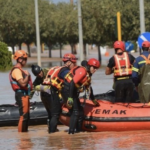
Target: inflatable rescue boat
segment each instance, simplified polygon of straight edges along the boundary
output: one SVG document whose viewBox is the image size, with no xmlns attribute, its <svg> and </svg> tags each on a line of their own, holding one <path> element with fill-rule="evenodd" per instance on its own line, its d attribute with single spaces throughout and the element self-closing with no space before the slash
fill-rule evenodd
<svg viewBox="0 0 150 150">
<path fill-rule="evenodd" d="M 150 105 L 147 103 L 114 103 L 110 101 L 102 100 L 97 101 L 99 102 L 100 106 L 96 107 L 93 104 L 91 100 L 86 100 L 82 99 L 80 100 L 82 104 L 84 109 L 84 113 L 83 130 L 86 131 L 94 132 L 107 131 L 121 131 L 140 130 L 150 130 Z M 62 113 L 60 117 L 60 122 L 65 125 L 69 127 L 70 115 L 69 111 L 64 105 L 62 108 Z"/>
<path fill-rule="evenodd" d="M 0 105 L 0 127 L 5 126 L 16 126 L 18 125 L 19 115 L 18 106 L 17 106 L 13 104 L 2 104 L 4 105 Z M 32 102 L 34 103 L 30 103 L 30 119 L 29 123 L 30 125 L 34 125 L 47 124 L 47 113 L 45 108 L 42 102 Z M 95 95 L 95 98 L 100 100 L 102 99 L 106 101 L 110 101 L 113 102 L 114 100 L 114 92 L 115 91 L 111 90 L 107 92 L 102 94 Z M 61 120 L 66 123 L 63 124 L 68 124 L 67 121 L 63 121 L 63 119 L 68 118 L 67 113 L 68 111 L 64 106 L 63 110 L 64 118 Z M 89 105 L 92 107 L 89 109 L 96 109 L 98 108 L 93 107 L 94 106 L 87 103 L 85 108 Z M 137 100 L 138 102 L 138 96 L 135 94 L 134 98 L 136 102 Z M 91 110 L 87 110 L 89 111 Z M 88 103 L 88 100 L 87 101 Z"/>
</svg>

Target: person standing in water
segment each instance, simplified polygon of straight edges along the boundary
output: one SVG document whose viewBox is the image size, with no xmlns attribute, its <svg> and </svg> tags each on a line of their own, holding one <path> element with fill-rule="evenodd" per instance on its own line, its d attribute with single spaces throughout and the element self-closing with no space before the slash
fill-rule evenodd
<svg viewBox="0 0 150 150">
<path fill-rule="evenodd" d="M 9 74 L 9 78 L 13 91 L 14 89 L 16 102 L 19 106 L 19 111 L 20 117 L 18 125 L 18 132 L 27 132 L 28 130 L 28 122 L 30 117 L 29 114 L 29 98 L 30 92 L 32 89 L 32 82 L 31 77 L 28 71 L 22 69 L 26 65 L 28 56 L 27 57 L 27 53 L 23 50 L 17 50 L 14 55 L 14 59 L 16 60 L 16 64 L 11 70 Z"/>
</svg>

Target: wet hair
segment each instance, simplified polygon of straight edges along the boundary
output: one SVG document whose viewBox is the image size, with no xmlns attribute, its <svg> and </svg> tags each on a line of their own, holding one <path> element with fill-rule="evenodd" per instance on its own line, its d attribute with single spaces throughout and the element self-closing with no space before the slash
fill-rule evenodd
<svg viewBox="0 0 150 150">
<path fill-rule="evenodd" d="M 88 66 L 86 65 L 88 65 L 86 60 L 84 60 L 81 62 L 81 66 L 86 67 Z"/>
<path fill-rule="evenodd" d="M 148 51 L 149 49 L 149 47 L 142 47 L 143 52 L 144 51 Z"/>
<path fill-rule="evenodd" d="M 84 59 L 81 63 L 81 66 L 85 67 L 88 72 L 90 72 L 90 66 L 89 66 L 87 61 L 85 60 Z"/>
</svg>

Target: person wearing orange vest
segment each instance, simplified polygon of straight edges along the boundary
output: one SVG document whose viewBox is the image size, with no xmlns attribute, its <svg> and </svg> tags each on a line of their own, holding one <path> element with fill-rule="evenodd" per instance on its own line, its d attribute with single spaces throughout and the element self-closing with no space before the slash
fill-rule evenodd
<svg viewBox="0 0 150 150">
<path fill-rule="evenodd" d="M 22 69 L 26 64 L 28 56 L 24 50 L 17 50 L 14 55 L 14 59 L 17 61 L 16 65 L 12 68 L 9 74 L 9 78 L 13 91 L 14 89 L 16 102 L 19 106 L 19 110 L 20 116 L 18 127 L 18 132 L 27 132 L 28 130 L 28 122 L 30 117 L 29 114 L 29 96 L 30 92 L 32 89 L 32 82 L 31 77 L 28 71 Z"/>
<path fill-rule="evenodd" d="M 110 75 L 110 74 L 114 73 L 115 87 L 115 102 L 131 102 L 133 97 L 133 93 L 134 87 L 132 80 L 132 65 L 134 61 L 134 57 L 126 52 L 125 51 L 125 46 L 124 42 L 120 41 L 117 41 L 114 43 L 115 55 L 110 58 L 107 66 L 105 72 L 106 75 Z"/>
<path fill-rule="evenodd" d="M 142 54 L 138 57 L 136 59 L 133 65 L 132 72 L 132 76 L 134 84 L 139 95 L 140 101 L 141 102 L 146 103 L 150 102 L 150 95 L 149 88 L 150 90 L 150 85 L 149 81 L 150 81 L 149 73 L 150 67 L 150 42 L 148 41 L 144 41 L 142 44 L 142 50 L 143 50 Z"/>
<path fill-rule="evenodd" d="M 61 106 L 59 94 L 61 91 L 61 93 L 63 96 L 62 89 L 64 81 L 64 79 L 66 75 L 69 71 L 69 70 L 76 62 L 77 58 L 72 54 L 65 54 L 62 60 L 64 62 L 64 66 L 61 67 L 57 67 L 51 75 L 49 76 L 50 80 L 50 84 L 51 88 L 50 87 L 51 94 L 51 98 L 50 102 L 51 112 L 50 129 L 49 133 L 57 132 L 56 131 L 56 130 L 59 118 L 61 111 Z"/>
<path fill-rule="evenodd" d="M 71 115 L 70 119 L 69 130 L 68 134 L 74 134 L 76 128 L 76 132 L 81 132 L 82 130 L 82 126 L 84 115 L 83 107 L 81 105 L 79 98 L 79 93 L 90 88 L 91 82 L 91 76 L 100 66 L 100 65 L 99 61 L 93 58 L 87 62 L 87 64 L 89 69 L 87 70 L 85 67 L 81 66 L 74 66 L 70 71 L 65 77 L 64 84 L 64 93 L 69 93 L 68 94 L 68 99 L 66 103 L 66 105 L 70 110 L 70 115 Z M 92 101 L 95 106 L 99 106 L 99 104 L 94 98 Z M 66 92 L 65 91 L 66 89 Z"/>
</svg>

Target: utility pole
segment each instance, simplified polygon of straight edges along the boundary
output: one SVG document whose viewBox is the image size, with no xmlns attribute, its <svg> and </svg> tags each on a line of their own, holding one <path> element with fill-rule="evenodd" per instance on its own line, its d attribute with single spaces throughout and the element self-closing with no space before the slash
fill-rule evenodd
<svg viewBox="0 0 150 150">
<path fill-rule="evenodd" d="M 140 30 L 141 34 L 145 32 L 145 21 L 144 8 L 144 0 L 139 0 L 140 16 Z"/>
<path fill-rule="evenodd" d="M 140 30 L 141 34 L 145 32 L 145 21 L 144 8 L 144 0 L 139 0 L 139 4 L 140 14 Z M 141 48 L 139 48 L 139 52 L 141 55 Z"/>
<path fill-rule="evenodd" d="M 73 0 L 70 0 L 70 4 L 74 5 L 73 4 Z"/>
<path fill-rule="evenodd" d="M 41 66 L 41 54 L 40 45 L 40 41 L 39 28 L 39 21 L 38 8 L 38 0 L 35 0 L 35 21 L 36 25 L 35 23 L 36 27 L 36 40 L 37 46 L 36 44 L 37 48 L 37 55 L 38 65 Z"/>
<path fill-rule="evenodd" d="M 78 23 L 79 37 L 79 44 L 80 58 L 80 64 L 83 59 L 83 36 L 82 25 L 82 21 L 81 8 L 81 0 L 77 0 L 78 10 Z"/>
</svg>

